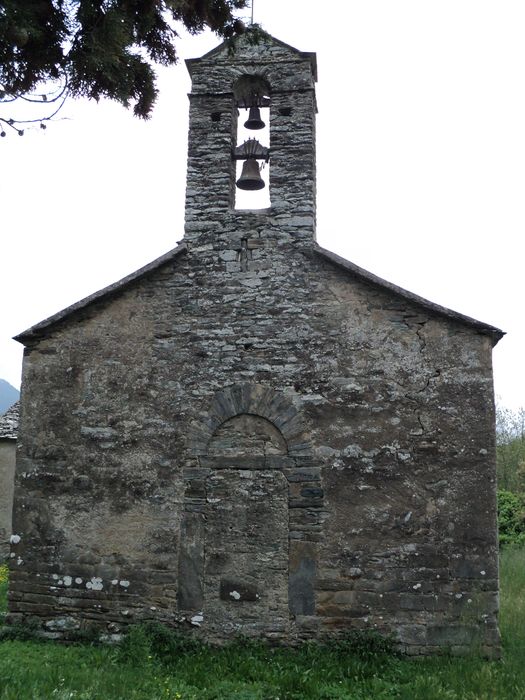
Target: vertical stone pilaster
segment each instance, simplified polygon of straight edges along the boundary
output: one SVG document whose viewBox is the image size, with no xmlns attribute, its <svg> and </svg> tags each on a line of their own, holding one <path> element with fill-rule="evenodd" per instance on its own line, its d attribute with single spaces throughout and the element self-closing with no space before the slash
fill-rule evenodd
<svg viewBox="0 0 525 700">
<path fill-rule="evenodd" d="M 186 242 L 191 245 L 211 232 L 218 229 L 231 211 L 234 198 L 235 176 L 235 166 L 231 157 L 231 148 L 236 139 L 237 117 L 233 102 L 233 94 L 209 95 L 194 94 L 190 96 L 190 116 L 185 217 L 185 230 Z"/>
<path fill-rule="evenodd" d="M 289 557 L 290 561 L 289 582 L 289 607 L 291 615 L 300 616 L 313 616 L 315 613 L 315 592 L 314 588 L 316 569 L 317 554 L 315 545 L 310 542 L 306 542 L 298 540 L 290 540 L 290 548 Z"/>
<path fill-rule="evenodd" d="M 271 169 L 270 192 L 272 204 L 278 225 L 293 236 L 294 240 L 308 244 L 315 240 L 316 208 L 315 122 L 315 93 L 313 88 L 305 92 L 279 91 L 272 95 L 271 122 Z"/>
<path fill-rule="evenodd" d="M 204 516 L 198 512 L 185 512 L 181 524 L 177 601 L 179 610 L 188 611 L 202 611 L 204 599 L 203 592 L 204 552 Z"/>
</svg>

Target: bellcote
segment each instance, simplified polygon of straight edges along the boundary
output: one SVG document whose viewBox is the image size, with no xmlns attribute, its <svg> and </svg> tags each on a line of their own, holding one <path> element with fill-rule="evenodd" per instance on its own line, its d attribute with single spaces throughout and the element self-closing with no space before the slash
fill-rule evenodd
<svg viewBox="0 0 525 700">
<path fill-rule="evenodd" d="M 311 244 L 315 239 L 315 125 L 316 103 L 315 97 L 316 63 L 315 54 L 302 52 L 264 33 L 249 30 L 232 44 L 225 42 L 200 58 L 186 60 L 191 79 L 186 208 L 185 240 L 190 250 L 204 246 L 216 246 L 220 240 L 257 235 L 301 245 Z M 245 209 L 240 207 L 239 184 L 242 189 L 264 189 L 269 206 Z M 269 129 L 260 129 L 259 118 L 268 123 Z M 262 166 L 266 182 L 257 179 Z M 245 164 L 241 178 L 239 162 Z M 248 119 L 249 132 L 242 129 Z"/>
</svg>

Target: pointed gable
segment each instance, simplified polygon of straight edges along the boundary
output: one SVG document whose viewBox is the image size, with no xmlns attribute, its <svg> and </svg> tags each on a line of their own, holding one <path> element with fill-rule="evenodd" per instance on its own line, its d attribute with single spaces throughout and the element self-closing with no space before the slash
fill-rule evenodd
<svg viewBox="0 0 525 700">
<path fill-rule="evenodd" d="M 245 34 L 233 40 L 227 40 L 200 58 L 186 59 L 186 65 L 192 79 L 192 94 L 202 94 L 212 92 L 230 92 L 233 81 L 243 73 L 253 73 L 262 74 L 269 79 L 273 92 L 290 88 L 292 82 L 294 90 L 312 88 L 317 80 L 317 69 L 316 54 L 312 52 L 302 52 L 264 32 L 256 33 L 249 30 Z"/>
<path fill-rule="evenodd" d="M 186 60 L 186 64 L 191 75 L 194 65 L 211 62 L 214 66 L 219 63 L 228 62 L 233 55 L 237 61 L 248 63 L 255 60 L 259 63 L 263 60 L 273 59 L 284 60 L 307 60 L 311 62 L 313 76 L 317 81 L 317 64 L 315 52 L 304 52 L 274 37 L 263 30 L 256 31 L 248 29 L 244 34 L 234 39 L 227 39 L 219 45 L 200 57 Z"/>
</svg>

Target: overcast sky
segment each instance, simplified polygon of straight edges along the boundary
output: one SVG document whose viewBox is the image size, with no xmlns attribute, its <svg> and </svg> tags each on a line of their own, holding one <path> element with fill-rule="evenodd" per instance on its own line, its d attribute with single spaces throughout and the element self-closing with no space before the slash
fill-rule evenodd
<svg viewBox="0 0 525 700">
<path fill-rule="evenodd" d="M 364 0 L 325 4 L 306 0 L 255 0 L 255 18 L 269 33 L 301 50 L 318 52 L 318 242 L 384 278 L 427 298 L 507 331 L 494 352 L 496 392 L 511 409 L 525 404 L 523 300 L 525 209 L 525 2 L 518 0 Z M 69 118 L 19 137 L 10 133 L 0 143 L 1 260 L 0 377 L 19 387 L 22 352 L 12 336 L 83 297 L 111 283 L 174 247 L 183 234 L 189 79 L 182 59 L 177 67 L 160 72 L 161 95 L 152 120 L 142 123 L 116 104 L 71 101 L 61 115 Z M 220 42 L 212 35 L 180 39 L 178 46 L 181 59 L 199 56 Z"/>
</svg>

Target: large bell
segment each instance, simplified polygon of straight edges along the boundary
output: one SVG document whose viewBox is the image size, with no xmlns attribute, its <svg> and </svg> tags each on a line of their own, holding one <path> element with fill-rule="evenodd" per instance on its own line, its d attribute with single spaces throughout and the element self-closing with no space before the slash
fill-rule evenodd
<svg viewBox="0 0 525 700">
<path fill-rule="evenodd" d="M 254 159 L 250 158 L 245 160 L 243 166 L 241 174 L 236 183 L 237 187 L 241 189 L 251 191 L 263 189 L 265 187 L 265 183 L 261 177 L 258 162 Z"/>
<path fill-rule="evenodd" d="M 261 119 L 259 107 L 255 106 L 251 106 L 249 110 L 249 115 L 247 120 L 244 124 L 244 127 L 248 129 L 255 130 L 261 129 L 265 127 L 265 123 Z"/>
</svg>

